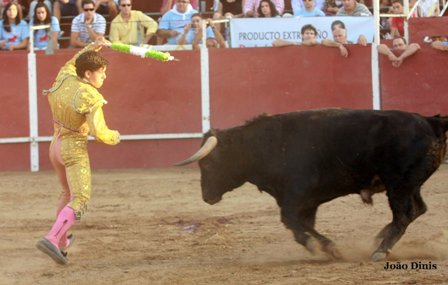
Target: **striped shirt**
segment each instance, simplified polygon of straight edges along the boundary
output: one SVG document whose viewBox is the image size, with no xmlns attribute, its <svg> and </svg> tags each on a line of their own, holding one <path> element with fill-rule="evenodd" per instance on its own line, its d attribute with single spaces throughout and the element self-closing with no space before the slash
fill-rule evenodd
<svg viewBox="0 0 448 285">
<path fill-rule="evenodd" d="M 90 39 L 88 32 L 87 27 L 85 23 L 85 18 L 84 13 L 81 13 L 73 19 L 71 27 L 71 32 L 79 32 L 79 40 L 85 43 L 89 43 L 93 41 L 93 39 Z M 104 17 L 102 15 L 95 13 L 94 15 L 94 19 L 92 23 L 92 28 L 95 33 L 99 34 L 104 35 L 106 31 L 106 21 Z"/>
</svg>

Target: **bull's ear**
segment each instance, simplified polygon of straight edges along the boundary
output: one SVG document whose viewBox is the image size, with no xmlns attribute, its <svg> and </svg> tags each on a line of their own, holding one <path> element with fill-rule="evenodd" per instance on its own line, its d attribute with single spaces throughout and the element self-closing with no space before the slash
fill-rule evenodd
<svg viewBox="0 0 448 285">
<path fill-rule="evenodd" d="M 173 164 L 176 166 L 181 166 L 186 165 L 199 160 L 203 158 L 209 154 L 216 146 L 218 142 L 217 138 L 214 136 L 209 136 L 201 148 L 194 154 L 190 157 L 180 162 Z"/>
</svg>

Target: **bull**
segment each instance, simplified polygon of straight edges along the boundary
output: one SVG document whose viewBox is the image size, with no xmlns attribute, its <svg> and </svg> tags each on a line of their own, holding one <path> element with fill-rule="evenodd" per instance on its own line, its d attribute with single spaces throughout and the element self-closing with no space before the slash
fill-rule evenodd
<svg viewBox="0 0 448 285">
<path fill-rule="evenodd" d="M 311 252 L 322 251 L 336 259 L 343 258 L 332 240 L 315 230 L 316 213 L 319 205 L 348 194 L 360 194 L 364 202 L 371 203 L 371 195 L 385 190 L 393 216 L 391 221 L 376 235 L 379 245 L 370 257 L 374 262 L 386 259 L 392 248 L 405 232 L 409 224 L 428 210 L 419 192 L 424 182 L 437 170 L 444 158 L 446 150 L 446 132 L 448 128 L 448 117 L 426 117 L 418 114 L 399 111 L 357 110 L 343 109 L 321 109 L 273 115 L 262 115 L 243 125 L 224 130 L 211 130 L 205 134 L 201 148 L 189 158 L 175 165 L 183 165 L 198 161 L 200 166 L 202 195 L 204 201 L 210 204 L 218 203 L 224 194 L 248 181 L 274 197 L 280 209 L 281 220 L 293 233 L 295 240 Z"/>
</svg>

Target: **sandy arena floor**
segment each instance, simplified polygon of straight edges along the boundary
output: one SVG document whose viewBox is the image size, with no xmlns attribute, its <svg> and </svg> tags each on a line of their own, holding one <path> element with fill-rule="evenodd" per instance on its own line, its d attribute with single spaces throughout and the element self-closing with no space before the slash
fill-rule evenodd
<svg viewBox="0 0 448 285">
<path fill-rule="evenodd" d="M 0 172 L 0 284 L 90 284 L 332 284 L 448 284 L 448 165 L 443 165 L 424 186 L 422 194 L 430 210 L 414 222 L 388 258 L 394 264 L 408 265 L 408 270 L 384 270 L 385 262 L 373 263 L 368 260 L 373 248 L 373 237 L 391 218 L 385 194 L 374 195 L 374 207 L 364 205 L 358 195 L 343 197 L 319 207 L 317 229 L 335 241 L 345 257 L 345 261 L 333 261 L 324 256 L 313 256 L 293 240 L 292 233 L 281 224 L 277 204 L 268 194 L 258 192 L 253 185 L 247 184 L 226 195 L 218 205 L 210 206 L 201 200 L 199 170 L 192 168 L 179 168 L 136 170 L 94 171 L 93 176 L 94 191 L 89 211 L 83 220 L 71 229 L 77 240 L 69 253 L 69 266 L 59 266 L 35 248 L 35 242 L 48 231 L 54 220 L 54 214 L 59 186 L 54 172 L 27 173 L 17 172 Z M 412 269 L 412 264 L 431 264 L 433 269 Z"/>
</svg>

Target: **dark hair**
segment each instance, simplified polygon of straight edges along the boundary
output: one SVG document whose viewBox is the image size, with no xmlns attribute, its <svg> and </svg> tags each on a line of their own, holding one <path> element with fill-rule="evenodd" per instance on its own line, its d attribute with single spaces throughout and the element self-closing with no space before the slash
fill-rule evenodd
<svg viewBox="0 0 448 285">
<path fill-rule="evenodd" d="M 93 0 L 82 0 L 81 4 L 81 8 L 83 8 L 85 4 L 92 4 L 95 8 L 95 4 Z"/>
<path fill-rule="evenodd" d="M 86 71 L 90 71 L 93 72 L 103 67 L 106 67 L 109 63 L 108 61 L 97 52 L 95 51 L 87 51 L 83 53 L 76 59 L 75 64 L 76 68 L 76 72 L 79 77 L 84 78 L 85 74 Z"/>
<path fill-rule="evenodd" d="M 312 30 L 315 34 L 316 35 L 317 35 L 317 31 L 315 27 L 313 25 L 309 24 L 305 25 L 301 28 L 301 35 L 303 35 L 304 34 L 306 30 Z"/>
<path fill-rule="evenodd" d="M 272 1 L 268 0 L 261 0 L 260 2 L 257 10 L 259 18 L 260 17 L 265 17 L 262 13 L 261 8 L 261 4 L 264 2 L 268 3 L 270 8 L 271 13 L 271 17 L 275 17 L 279 15 L 279 13 L 276 8 Z"/>
<path fill-rule="evenodd" d="M 403 0 L 392 0 L 391 3 L 391 4 L 395 3 L 399 3 L 402 7 L 403 5 Z"/>
<path fill-rule="evenodd" d="M 41 0 L 39 0 L 34 9 L 33 21 L 33 25 L 47 24 L 51 24 L 51 13 L 47 5 Z M 37 9 L 43 7 L 45 10 L 47 15 L 45 19 L 41 23 L 37 16 Z M 50 30 L 50 28 L 46 28 L 47 32 L 51 31 Z M 36 30 L 35 33 L 37 32 Z"/>
<path fill-rule="evenodd" d="M 118 0 L 118 5 L 120 5 L 122 0 Z M 130 0 L 130 1 L 132 5 L 132 0 Z"/>
<path fill-rule="evenodd" d="M 19 8 L 19 7 L 16 3 L 12 2 L 10 2 L 6 5 L 5 6 L 2 14 L 4 30 L 8 32 L 11 32 L 11 26 L 9 22 L 9 19 L 7 15 L 7 10 L 13 5 L 15 5 L 17 9 L 17 15 L 15 19 L 14 18 L 15 24 L 15 25 L 19 25 L 21 21 L 21 14 Z"/>
<path fill-rule="evenodd" d="M 202 19 L 202 17 L 201 13 L 195 13 L 191 15 L 191 18 L 198 16 L 199 17 Z"/>
<path fill-rule="evenodd" d="M 333 31 L 335 30 L 335 26 L 339 26 L 338 25 L 343 29 L 346 29 L 345 25 L 342 21 L 338 20 L 336 20 L 332 22 L 331 26 L 331 30 Z"/>
</svg>

